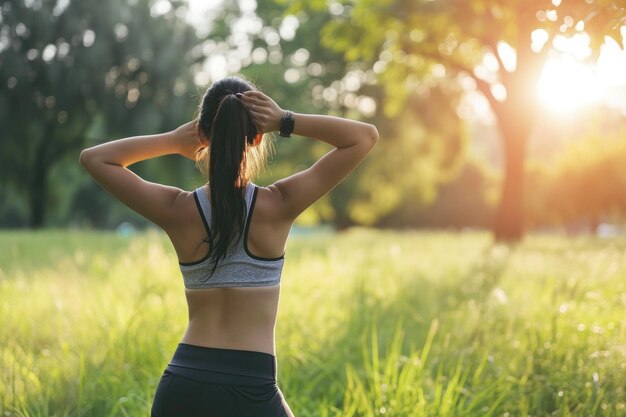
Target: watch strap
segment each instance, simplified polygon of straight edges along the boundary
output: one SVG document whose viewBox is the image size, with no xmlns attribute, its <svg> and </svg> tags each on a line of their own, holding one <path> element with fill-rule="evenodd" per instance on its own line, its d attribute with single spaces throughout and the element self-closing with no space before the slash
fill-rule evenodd
<svg viewBox="0 0 626 417">
<path fill-rule="evenodd" d="M 288 109 L 285 116 L 281 119 L 279 135 L 282 137 L 289 138 L 294 129 L 295 124 L 295 120 L 294 113 Z"/>
</svg>

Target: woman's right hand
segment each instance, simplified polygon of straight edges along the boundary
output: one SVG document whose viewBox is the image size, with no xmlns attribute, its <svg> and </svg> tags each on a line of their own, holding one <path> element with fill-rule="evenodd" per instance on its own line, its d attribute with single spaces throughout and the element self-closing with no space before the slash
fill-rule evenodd
<svg viewBox="0 0 626 417">
<path fill-rule="evenodd" d="M 209 142 L 200 132 L 198 129 L 198 120 L 195 119 L 182 125 L 170 132 L 174 139 L 175 148 L 177 153 L 191 160 L 195 161 L 199 152 L 208 146 Z"/>
<path fill-rule="evenodd" d="M 267 95 L 259 91 L 253 91 L 251 90 L 237 95 L 251 112 L 254 124 L 261 133 L 266 133 L 280 130 L 280 125 L 281 119 L 285 116 L 286 112 L 278 106 L 278 104 Z"/>
</svg>

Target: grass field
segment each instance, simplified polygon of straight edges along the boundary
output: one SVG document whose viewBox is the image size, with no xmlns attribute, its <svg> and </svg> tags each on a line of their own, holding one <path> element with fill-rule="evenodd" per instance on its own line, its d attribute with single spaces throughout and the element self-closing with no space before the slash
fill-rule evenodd
<svg viewBox="0 0 626 417">
<path fill-rule="evenodd" d="M 530 236 L 518 247 L 493 246 L 487 233 L 388 232 L 356 229 L 337 235 L 293 236 L 288 243 L 276 334 L 279 384 L 296 417 L 457 416 L 626 416 L 626 239 L 570 238 L 551 236 Z M 155 386 L 186 326 L 187 311 L 175 254 L 164 235 L 150 231 L 129 239 L 106 233 L 50 231 L 34 233 L 0 232 L 0 416 L 148 416 Z"/>
</svg>

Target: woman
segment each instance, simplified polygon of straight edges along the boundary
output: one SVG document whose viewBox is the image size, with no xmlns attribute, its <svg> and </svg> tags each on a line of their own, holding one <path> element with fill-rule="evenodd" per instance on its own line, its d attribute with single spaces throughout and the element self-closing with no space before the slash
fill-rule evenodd
<svg viewBox="0 0 626 417">
<path fill-rule="evenodd" d="M 330 191 L 362 161 L 378 140 L 378 132 L 374 125 L 331 116 L 303 114 L 283 110 L 269 97 L 243 78 L 229 77 L 214 83 L 206 92 L 200 105 L 198 118 L 167 133 L 121 139 L 83 150 L 79 161 L 101 186 L 128 206 L 159 226 L 167 233 L 176 251 L 184 282 L 189 311 L 189 324 L 158 385 L 152 406 L 152 416 L 275 417 L 294 416 L 278 387 L 274 335 L 287 236 L 296 218 L 307 208 Z M 262 134 L 275 131 L 285 138 L 292 133 L 327 142 L 335 147 L 309 168 L 264 187 L 257 186 L 251 180 L 265 162 L 269 143 Z M 145 181 L 126 168 L 136 162 L 175 152 L 199 163 L 206 173 L 208 183 L 191 192 L 160 184 Z"/>
</svg>

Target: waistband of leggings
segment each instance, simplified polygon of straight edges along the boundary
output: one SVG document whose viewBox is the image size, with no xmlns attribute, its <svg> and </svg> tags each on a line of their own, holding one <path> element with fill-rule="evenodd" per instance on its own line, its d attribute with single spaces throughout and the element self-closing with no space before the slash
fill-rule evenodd
<svg viewBox="0 0 626 417">
<path fill-rule="evenodd" d="M 277 376 L 276 357 L 273 355 L 265 352 L 231 349 L 208 347 L 192 345 L 184 343 L 179 343 L 169 364 L 170 365 L 184 368 L 237 375 L 248 376 L 267 379 L 275 381 Z"/>
</svg>

